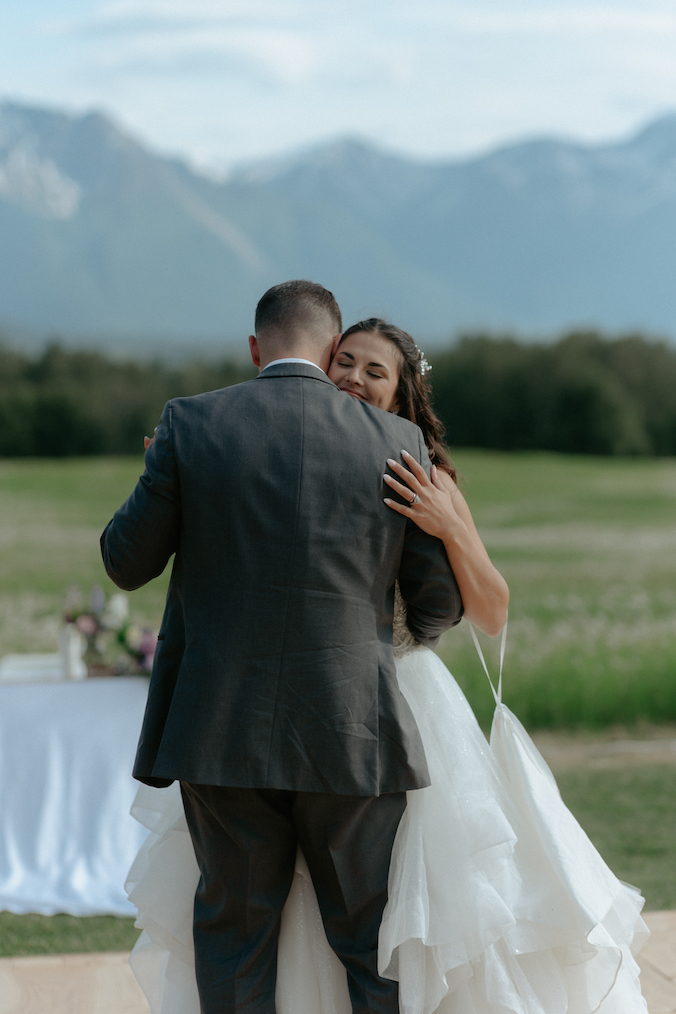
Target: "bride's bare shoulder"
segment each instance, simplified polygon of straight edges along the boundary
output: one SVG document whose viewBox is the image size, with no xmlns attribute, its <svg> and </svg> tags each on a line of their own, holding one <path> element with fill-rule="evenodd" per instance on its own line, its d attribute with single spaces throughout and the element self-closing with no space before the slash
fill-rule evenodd
<svg viewBox="0 0 676 1014">
<path fill-rule="evenodd" d="M 438 479 L 442 486 L 450 493 L 452 498 L 454 501 L 459 497 L 464 503 L 464 499 L 456 483 L 449 473 L 437 467 L 436 474 Z"/>
</svg>

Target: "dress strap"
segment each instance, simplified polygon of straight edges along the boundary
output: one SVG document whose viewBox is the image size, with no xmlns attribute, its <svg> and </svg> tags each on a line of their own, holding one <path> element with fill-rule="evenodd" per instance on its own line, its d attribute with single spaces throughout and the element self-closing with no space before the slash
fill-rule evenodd
<svg viewBox="0 0 676 1014">
<path fill-rule="evenodd" d="M 469 626 L 472 638 L 484 670 L 490 685 L 495 701 L 497 706 L 502 703 L 502 677 L 506 645 L 507 621 L 502 631 L 500 651 L 498 689 L 496 690 L 490 676 L 483 652 L 479 643 L 474 626 L 467 620 Z"/>
</svg>

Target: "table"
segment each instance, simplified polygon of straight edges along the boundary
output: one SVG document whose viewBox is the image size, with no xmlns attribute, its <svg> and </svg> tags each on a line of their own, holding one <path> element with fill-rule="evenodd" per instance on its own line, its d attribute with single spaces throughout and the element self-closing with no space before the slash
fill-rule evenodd
<svg viewBox="0 0 676 1014">
<path fill-rule="evenodd" d="M 0 909 L 18 913 L 134 916 L 135 910 L 126 897 L 123 886 L 130 864 L 148 831 L 128 815 L 138 784 L 130 777 L 147 694 L 146 678 L 99 678 L 75 682 L 0 685 Z"/>
</svg>

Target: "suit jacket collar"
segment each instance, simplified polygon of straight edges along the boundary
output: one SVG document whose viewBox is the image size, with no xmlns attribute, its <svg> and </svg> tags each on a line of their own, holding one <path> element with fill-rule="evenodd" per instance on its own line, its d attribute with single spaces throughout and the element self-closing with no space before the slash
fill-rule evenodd
<svg viewBox="0 0 676 1014">
<path fill-rule="evenodd" d="M 315 380 L 321 383 L 325 383 L 337 390 L 336 385 L 320 369 L 309 364 L 299 363 L 288 363 L 282 364 L 272 365 L 264 369 L 255 380 L 261 380 L 272 379 L 282 377 L 302 377 Z"/>
</svg>

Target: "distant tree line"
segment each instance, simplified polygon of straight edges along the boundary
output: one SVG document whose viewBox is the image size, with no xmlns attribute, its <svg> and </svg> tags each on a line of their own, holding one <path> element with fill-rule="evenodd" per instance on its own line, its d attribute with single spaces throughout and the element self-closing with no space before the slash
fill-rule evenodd
<svg viewBox="0 0 676 1014">
<path fill-rule="evenodd" d="M 553 343 L 532 343 L 486 335 L 468 336 L 444 351 L 429 354 L 435 406 L 444 423 L 450 445 L 511 450 L 539 449 L 584 454 L 676 455 L 676 348 L 636 335 L 611 340 L 591 332 L 570 334 Z M 143 436 L 151 433 L 167 400 L 238 383 L 255 375 L 253 367 L 235 359 L 209 363 L 116 362 L 98 353 L 66 350 L 55 343 L 34 357 L 0 346 L 0 456 L 50 456 L 141 453 Z"/>
<path fill-rule="evenodd" d="M 95 352 L 66 350 L 53 343 L 42 354 L 33 358 L 0 346 L 0 456 L 58 456 L 143 453 L 143 435 L 151 435 L 166 401 L 175 397 L 191 395 L 237 383 L 256 375 L 255 369 L 233 359 L 214 364 L 194 363 L 172 366 L 158 362 L 117 362 Z"/>
<path fill-rule="evenodd" d="M 477 335 L 463 338 L 454 347 L 429 357 L 434 368 L 431 374 L 435 406 L 446 427 L 447 441 L 452 445 L 510 450 L 538 449 L 580 454 L 665 456 L 676 454 L 676 347 L 637 335 L 610 340 L 594 332 L 569 334 L 554 343 L 526 343 L 514 339 Z"/>
</svg>

